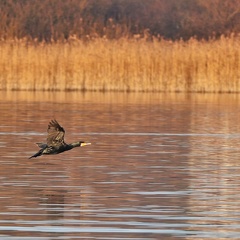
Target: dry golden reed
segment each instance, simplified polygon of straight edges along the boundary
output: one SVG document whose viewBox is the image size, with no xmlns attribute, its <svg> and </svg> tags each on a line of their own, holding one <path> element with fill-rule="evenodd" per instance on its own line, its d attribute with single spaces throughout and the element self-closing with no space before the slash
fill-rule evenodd
<svg viewBox="0 0 240 240">
<path fill-rule="evenodd" d="M 199 41 L 192 39 L 187 42 L 181 41 L 174 42 L 154 39 L 151 41 L 122 39 L 116 40 L 97 39 L 87 42 L 81 41 L 76 39 L 65 43 L 42 44 L 32 43 L 27 43 L 24 41 L 4 41 L 0 42 L 0 90 L 52 90 L 57 91 L 78 90 L 101 91 L 168 91 L 213 92 L 240 92 L 240 39 L 237 37 L 223 37 L 217 40 L 203 41 Z"/>
</svg>

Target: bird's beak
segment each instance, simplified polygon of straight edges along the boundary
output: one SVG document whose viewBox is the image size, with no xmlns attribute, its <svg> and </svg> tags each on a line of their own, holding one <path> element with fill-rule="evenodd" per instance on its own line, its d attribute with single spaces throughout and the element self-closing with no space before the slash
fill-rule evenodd
<svg viewBox="0 0 240 240">
<path fill-rule="evenodd" d="M 81 143 L 80 147 L 81 146 L 82 147 L 87 145 L 91 145 L 91 143 Z"/>
</svg>

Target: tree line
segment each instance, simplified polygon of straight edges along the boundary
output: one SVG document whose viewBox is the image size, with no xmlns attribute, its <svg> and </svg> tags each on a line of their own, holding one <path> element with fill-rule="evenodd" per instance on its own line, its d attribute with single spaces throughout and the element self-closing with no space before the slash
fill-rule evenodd
<svg viewBox="0 0 240 240">
<path fill-rule="evenodd" d="M 130 38 L 154 37 L 176 40 L 181 39 L 186 40 L 192 37 L 199 39 L 206 39 L 240 32 L 240 0 L 145 0 L 40 0 L 0 0 L 0 37 L 2 40 L 9 39 L 24 39 L 49 42 L 56 41 L 64 41 L 75 36 L 78 39 L 90 39 L 100 37 L 104 37 L 110 39 L 117 39 L 125 37 Z"/>
</svg>

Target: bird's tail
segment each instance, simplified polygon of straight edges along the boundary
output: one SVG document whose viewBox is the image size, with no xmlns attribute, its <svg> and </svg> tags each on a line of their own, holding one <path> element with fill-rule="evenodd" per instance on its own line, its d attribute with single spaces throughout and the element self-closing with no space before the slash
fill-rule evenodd
<svg viewBox="0 0 240 240">
<path fill-rule="evenodd" d="M 44 149 L 42 149 L 44 148 L 40 149 L 37 153 L 30 157 L 29 158 L 29 159 L 39 157 L 37 156 L 41 156 Z"/>
</svg>

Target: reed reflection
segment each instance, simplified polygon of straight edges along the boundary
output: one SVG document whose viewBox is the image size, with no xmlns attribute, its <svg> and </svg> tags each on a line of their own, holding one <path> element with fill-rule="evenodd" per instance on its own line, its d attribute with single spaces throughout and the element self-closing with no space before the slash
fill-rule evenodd
<svg viewBox="0 0 240 240">
<path fill-rule="evenodd" d="M 201 104 L 194 106 L 195 109 L 191 118 L 191 128 L 193 132 L 196 131 L 203 135 L 197 136 L 191 136 L 190 142 L 189 167 L 189 171 L 191 179 L 189 188 L 193 191 L 189 198 L 189 212 L 191 216 L 195 216 L 195 220 L 189 221 L 193 224 L 198 224 L 194 227 L 191 227 L 191 230 L 199 230 L 209 232 L 209 237 L 216 235 L 214 231 L 223 236 L 230 236 L 228 231 L 233 231 L 232 237 L 236 237 L 239 227 L 235 231 L 232 226 L 239 226 L 239 219 L 234 217 L 239 210 L 238 184 L 240 179 L 240 169 L 238 166 L 238 124 L 239 114 L 235 112 L 236 105 L 229 104 L 227 108 L 223 108 L 223 104 L 219 104 L 207 105 Z M 209 231 L 209 224 L 213 225 Z"/>
<path fill-rule="evenodd" d="M 182 237 L 186 237 L 190 234 L 200 237 L 207 236 L 211 237 L 215 234 L 234 236 L 235 231 L 239 230 L 237 188 L 239 181 L 239 170 L 237 166 L 238 132 L 237 121 L 239 114 L 235 110 L 239 100 L 235 95 L 223 96 L 225 100 L 212 95 L 207 95 L 157 94 L 101 94 L 97 93 L 83 94 L 68 92 L 70 93 L 31 93 L 27 96 L 15 92 L 12 101 L 9 93 L 5 93 L 5 102 L 2 96 L 0 108 L 2 114 L 0 118 L 0 165 L 0 220 L 4 226 L 13 227 L 14 232 L 22 231 L 27 236 L 31 236 L 32 230 L 41 229 L 35 233 L 39 237 L 43 235 L 53 238 L 53 231 L 62 231 L 54 237 L 64 235 L 66 239 L 80 236 L 95 238 L 121 238 L 125 237 L 141 239 L 143 235 L 150 239 Z M 33 152 L 33 143 L 46 140 L 46 122 L 53 118 L 60 119 L 63 126 L 67 126 L 67 142 L 82 137 L 92 143 L 91 148 L 84 148 L 56 155 L 40 157 L 36 159 L 27 159 Z M 27 224 L 30 229 L 24 229 Z M 221 226 L 222 232 L 218 231 Z"/>
</svg>

